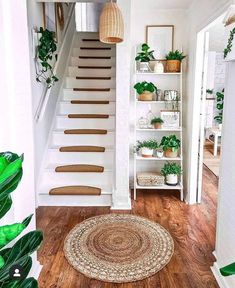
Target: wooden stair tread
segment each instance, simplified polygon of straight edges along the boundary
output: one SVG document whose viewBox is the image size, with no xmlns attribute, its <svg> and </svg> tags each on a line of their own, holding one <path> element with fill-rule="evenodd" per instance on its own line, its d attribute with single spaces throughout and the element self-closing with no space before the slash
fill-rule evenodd
<svg viewBox="0 0 235 288">
<path fill-rule="evenodd" d="M 105 119 L 109 118 L 109 115 L 105 114 L 70 114 L 69 113 L 68 118 L 79 118 L 84 119 L 82 118 L 99 119 Z"/>
<path fill-rule="evenodd" d="M 82 76 L 77 76 L 76 79 L 81 80 L 110 80 L 113 78 L 109 77 L 96 77 Z"/>
<path fill-rule="evenodd" d="M 112 69 L 112 67 L 110 66 L 85 66 L 81 65 L 77 67 L 80 69 Z"/>
<path fill-rule="evenodd" d="M 109 101 L 103 100 L 105 101 L 99 100 L 71 100 L 71 104 L 109 104 Z"/>
<path fill-rule="evenodd" d="M 100 42 L 100 40 L 98 39 L 92 39 L 88 38 L 90 39 L 86 38 L 88 39 L 82 39 L 82 41 L 87 42 Z"/>
<path fill-rule="evenodd" d="M 64 186 L 66 187 L 62 187 L 54 188 L 49 191 L 49 195 L 101 195 L 101 189 L 96 187 L 86 186 Z"/>
<path fill-rule="evenodd" d="M 65 134 L 95 134 L 100 135 L 98 134 L 102 135 L 107 134 L 107 130 L 99 129 L 67 129 L 69 130 L 65 130 L 64 133 Z"/>
<path fill-rule="evenodd" d="M 73 88 L 73 91 L 80 91 L 95 92 L 108 92 L 112 89 L 108 88 Z"/>
<path fill-rule="evenodd" d="M 77 164 L 73 165 L 71 165 L 59 166 L 55 168 L 55 172 L 85 172 L 100 173 L 104 172 L 104 167 L 95 165 Z"/>
<path fill-rule="evenodd" d="M 110 60 L 111 58 L 111 56 L 79 56 L 79 59 L 100 59 L 107 60 L 105 59 Z"/>
<path fill-rule="evenodd" d="M 111 48 L 109 47 L 80 47 L 81 50 L 111 50 Z"/>
<path fill-rule="evenodd" d="M 105 147 L 93 146 L 66 146 L 64 147 L 60 147 L 59 151 L 62 152 L 105 152 Z"/>
</svg>

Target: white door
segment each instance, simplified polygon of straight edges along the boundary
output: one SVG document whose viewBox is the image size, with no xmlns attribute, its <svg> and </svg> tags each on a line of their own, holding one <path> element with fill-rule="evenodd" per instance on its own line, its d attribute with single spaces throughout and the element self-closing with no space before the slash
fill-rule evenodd
<svg viewBox="0 0 235 288">
<path fill-rule="evenodd" d="M 206 100 L 207 80 L 208 61 L 209 45 L 209 32 L 205 32 L 204 45 L 204 59 L 203 66 L 202 79 L 201 84 L 202 82 L 201 94 L 201 98 L 200 117 L 200 121 L 199 142 L 199 153 L 198 158 L 199 156 L 198 163 L 198 174 L 197 195 L 197 202 L 199 203 L 201 202 L 202 188 L 203 168 L 204 147 L 205 135 L 205 108 Z"/>
</svg>

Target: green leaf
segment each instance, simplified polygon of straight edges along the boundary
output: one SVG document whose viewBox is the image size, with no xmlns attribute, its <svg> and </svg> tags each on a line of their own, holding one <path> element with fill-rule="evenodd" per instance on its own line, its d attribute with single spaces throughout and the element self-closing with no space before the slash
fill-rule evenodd
<svg viewBox="0 0 235 288">
<path fill-rule="evenodd" d="M 8 195 L 4 195 L 6 196 L 2 198 L 0 202 L 0 219 L 9 211 L 12 205 L 12 200 L 10 196 Z"/>
<path fill-rule="evenodd" d="M 5 281 L 8 279 L 9 275 L 9 270 L 11 266 L 17 264 L 22 266 L 25 265 L 27 259 L 29 255 L 30 255 L 37 250 L 42 242 L 43 238 L 43 235 L 41 231 L 34 231 L 30 232 L 25 235 L 14 244 L 14 246 L 2 255 L 2 251 L 0 251 L 0 255 L 4 258 L 5 262 L 5 266 L 0 270 L 0 282 Z"/>
<path fill-rule="evenodd" d="M 235 274 L 235 263 L 233 263 L 231 264 L 226 266 L 220 269 L 220 274 L 221 272 L 222 276 L 230 276 Z"/>
<path fill-rule="evenodd" d="M 14 175 L 8 179 L 2 184 L 0 184 L 0 201 L 4 198 L 6 194 L 8 194 L 12 192 L 16 189 L 18 185 L 21 180 L 23 173 L 23 169 L 21 168 L 19 172 L 14 176 Z"/>
</svg>

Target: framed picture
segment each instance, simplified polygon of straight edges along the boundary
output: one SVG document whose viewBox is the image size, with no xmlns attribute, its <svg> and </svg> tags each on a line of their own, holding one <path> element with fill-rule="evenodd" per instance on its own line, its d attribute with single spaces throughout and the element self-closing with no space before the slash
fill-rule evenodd
<svg viewBox="0 0 235 288">
<path fill-rule="evenodd" d="M 55 33 L 55 37 L 57 40 L 57 18 L 56 7 L 56 3 L 48 2 L 44 2 L 46 3 L 42 3 L 43 7 L 43 17 L 44 29 L 49 29 L 47 30 L 51 31 Z"/>
<path fill-rule="evenodd" d="M 155 25 L 153 26 L 147 26 L 146 29 L 146 43 L 150 46 L 152 50 L 155 50 L 154 55 L 156 59 L 161 60 L 165 59 L 166 55 L 169 51 L 173 51 L 174 47 L 174 26 L 172 25 Z"/>
<path fill-rule="evenodd" d="M 163 124 L 163 128 L 179 128 L 180 126 L 180 111 L 168 110 L 161 110 L 161 118 L 164 122 Z"/>
</svg>

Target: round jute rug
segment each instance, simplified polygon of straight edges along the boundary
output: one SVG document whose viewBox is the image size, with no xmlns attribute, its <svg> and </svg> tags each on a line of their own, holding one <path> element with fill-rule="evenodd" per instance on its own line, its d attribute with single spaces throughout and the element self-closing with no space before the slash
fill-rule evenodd
<svg viewBox="0 0 235 288">
<path fill-rule="evenodd" d="M 90 218 L 77 225 L 69 234 L 66 239 L 64 249 L 65 255 L 68 261 L 74 268 L 88 277 L 108 282 L 121 283 L 141 280 L 153 275 L 164 267 L 170 260 L 174 251 L 174 245 L 173 240 L 168 231 L 158 224 L 144 218 L 126 214 L 110 214 Z"/>
</svg>

